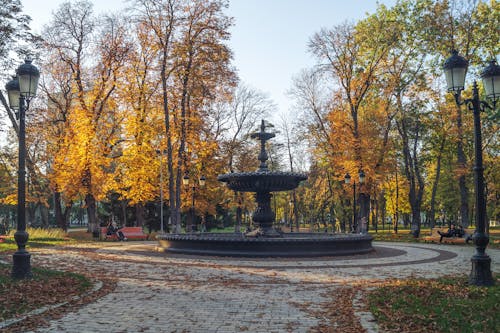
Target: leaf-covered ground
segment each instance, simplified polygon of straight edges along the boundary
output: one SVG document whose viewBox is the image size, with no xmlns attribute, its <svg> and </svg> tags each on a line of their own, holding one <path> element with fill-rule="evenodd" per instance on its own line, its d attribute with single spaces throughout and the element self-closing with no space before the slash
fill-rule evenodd
<svg viewBox="0 0 500 333">
<path fill-rule="evenodd" d="M 13 280 L 10 278 L 11 270 L 11 265 L 0 265 L 0 321 L 20 317 L 32 310 L 38 309 L 45 306 L 54 305 L 67 302 L 67 304 L 47 311 L 38 315 L 33 315 L 22 321 L 2 329 L 1 332 L 23 332 L 30 330 L 79 307 L 98 298 L 114 289 L 115 283 L 112 281 L 106 281 L 101 289 L 93 293 L 88 293 L 93 284 L 91 280 L 79 274 L 58 272 L 42 269 L 32 268 L 33 278 L 22 280 Z"/>
<path fill-rule="evenodd" d="M 310 333 L 354 333 L 365 332 L 353 310 L 353 300 L 359 288 L 346 285 L 334 291 L 334 301 L 323 304 L 322 308 L 312 312 L 320 321 L 319 325 L 311 329 Z"/>
<path fill-rule="evenodd" d="M 293 305 L 319 319 L 318 326 L 311 328 L 310 332 L 363 332 L 353 301 L 356 295 L 365 294 L 364 302 L 367 310 L 374 314 L 382 332 L 423 332 L 441 333 L 449 332 L 500 333 L 500 319 L 498 315 L 500 308 L 500 289 L 498 279 L 495 286 L 490 288 L 479 288 L 468 285 L 465 277 L 449 277 L 429 280 L 417 279 L 383 281 L 379 280 L 365 281 L 361 284 L 352 283 L 336 286 L 325 292 L 328 301 L 321 304 L 302 302 Z M 74 273 L 61 273 L 33 268 L 34 278 L 29 280 L 15 281 L 10 280 L 11 266 L 0 265 L 0 320 L 4 320 L 43 306 L 70 301 L 67 305 L 28 318 L 19 323 L 0 330 L 4 332 L 26 332 L 77 309 L 82 305 L 91 302 L 113 290 L 116 282 L 95 272 L 88 271 L 92 278 L 97 278 L 104 282 L 104 287 L 96 293 L 86 294 L 93 283 L 90 279 Z M 224 280 L 224 287 L 241 288 L 241 284 L 232 280 Z M 86 295 L 76 300 L 71 298 L 78 295 Z"/>
<path fill-rule="evenodd" d="M 497 278 L 495 287 L 477 287 L 468 285 L 466 278 L 462 277 L 457 278 L 447 277 L 446 278 L 427 280 L 422 279 L 396 280 L 384 282 L 382 286 L 370 292 L 368 296 L 369 309 L 377 319 L 378 323 L 385 332 L 392 332 L 453 333 L 458 332 L 491 333 L 500 332 L 500 288 Z"/>
</svg>

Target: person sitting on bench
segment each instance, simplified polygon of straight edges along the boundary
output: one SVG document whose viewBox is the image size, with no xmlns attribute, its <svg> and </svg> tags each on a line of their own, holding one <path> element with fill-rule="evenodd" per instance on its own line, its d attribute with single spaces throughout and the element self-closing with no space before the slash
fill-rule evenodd
<svg viewBox="0 0 500 333">
<path fill-rule="evenodd" d="M 107 235 L 112 235 L 116 234 L 117 237 L 119 241 L 123 241 L 127 240 L 122 231 L 121 232 L 119 227 L 118 229 L 116 222 L 114 220 L 109 226 L 108 224 Z"/>
<path fill-rule="evenodd" d="M 446 233 L 444 233 L 438 230 L 438 234 L 441 236 L 440 239 L 440 244 L 442 241 L 443 237 L 451 238 L 452 237 L 463 237 L 463 230 L 456 228 L 455 224 L 452 223 L 450 227 Z"/>
</svg>

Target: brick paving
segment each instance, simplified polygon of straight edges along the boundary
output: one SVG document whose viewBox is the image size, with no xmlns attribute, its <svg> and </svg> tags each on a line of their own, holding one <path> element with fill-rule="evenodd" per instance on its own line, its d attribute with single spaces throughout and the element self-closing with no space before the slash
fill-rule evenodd
<svg viewBox="0 0 500 333">
<path fill-rule="evenodd" d="M 357 256 L 313 259 L 309 258 L 299 259 L 240 259 L 228 258 L 177 256 L 156 252 L 156 242 L 126 242 L 122 243 L 90 243 L 69 247 L 40 249 L 32 252 L 32 265 L 82 272 L 97 277 L 115 277 L 118 281 L 116 289 L 108 295 L 50 322 L 50 327 L 40 327 L 36 332 L 194 332 L 307 332 L 322 320 L 315 311 L 334 298 L 336 291 L 348 285 L 361 283 L 368 286 L 374 282 L 391 278 L 422 277 L 430 278 L 451 274 L 468 274 L 471 266 L 470 258 L 474 250 L 472 246 L 441 245 L 436 244 L 374 243 L 376 253 Z M 370 320 L 370 314 L 363 311 L 356 300 L 356 311 L 367 332 L 378 332 L 378 328 Z M 487 249 L 492 261 L 492 271 L 500 273 L 500 250 Z"/>
</svg>

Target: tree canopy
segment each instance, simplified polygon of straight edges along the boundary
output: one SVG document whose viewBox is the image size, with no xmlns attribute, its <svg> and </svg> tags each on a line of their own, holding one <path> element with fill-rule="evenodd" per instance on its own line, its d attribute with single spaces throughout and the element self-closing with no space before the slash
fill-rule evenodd
<svg viewBox="0 0 500 333">
<path fill-rule="evenodd" d="M 228 41 L 234 20 L 226 14 L 227 0 L 133 0 L 128 9 L 108 15 L 96 15 L 89 0 L 62 3 L 38 37 L 29 31 L 30 18 L 24 14 L 19 0 L 3 0 L 0 12 L 0 65 L 5 69 L 24 56 L 34 57 L 42 73 L 39 96 L 28 115 L 28 207 L 33 224 L 40 209 L 45 211 L 41 222 L 48 225 L 51 210 L 58 226 L 65 229 L 73 215 L 85 208 L 90 231 L 114 218 L 125 224 L 158 226 L 160 190 L 174 231 L 180 231 L 192 202 L 196 198 L 196 215 L 214 225 L 233 223 L 254 209 L 252 197 L 230 192 L 216 181 L 218 173 L 255 170 L 257 150 L 249 135 L 263 118 L 270 118 L 279 134 L 270 148 L 272 169 L 308 172 L 309 180 L 292 193 L 276 193 L 273 202 L 278 222 L 332 225 L 339 221 L 344 231 L 350 231 L 355 208 L 359 219 L 366 218 L 375 229 L 389 221 L 397 232 L 397 222 L 408 224 L 416 237 L 422 225 L 455 220 L 467 225 L 473 222 L 472 170 L 473 156 L 472 115 L 445 92 L 440 66 L 454 48 L 471 62 L 465 95 L 470 95 L 470 84 L 487 60 L 498 57 L 500 45 L 497 32 L 500 21 L 498 1 L 400 0 L 392 7 L 379 4 L 376 11 L 361 20 L 320 28 L 310 38 L 307 49 L 317 62 L 312 67 L 297 71 L 288 93 L 295 105 L 283 117 L 273 117 L 277 108 L 269 96 L 239 80 Z M 488 217 L 499 219 L 498 107 L 482 116 Z M 0 201 L 4 217 L 11 218 L 15 198 L 15 135 L 0 148 Z M 18 125 L 2 91 L 0 99 L 10 118 L 2 127 L 15 133 Z M 347 172 L 357 185 L 355 199 L 353 186 L 343 182 Z M 208 179 L 205 188 L 198 188 L 195 181 L 201 177 Z M 361 185 L 357 175 L 362 169 L 367 178 Z M 190 186 L 183 185 L 183 178 L 189 179 Z"/>
</svg>

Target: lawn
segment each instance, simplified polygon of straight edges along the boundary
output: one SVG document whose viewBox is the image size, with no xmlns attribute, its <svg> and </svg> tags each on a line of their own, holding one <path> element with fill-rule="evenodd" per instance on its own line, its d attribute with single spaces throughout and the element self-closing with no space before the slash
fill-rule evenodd
<svg viewBox="0 0 500 333">
<path fill-rule="evenodd" d="M 368 293 L 368 302 L 370 310 L 374 315 L 382 329 L 388 332 L 455 333 L 481 332 L 488 333 L 499 332 L 500 324 L 500 318 L 498 314 L 500 310 L 500 288 L 497 278 L 495 286 L 486 288 L 470 286 L 464 276 L 425 280 L 421 279 L 397 280 L 386 282 L 380 287 Z"/>
<path fill-rule="evenodd" d="M 26 247 L 29 252 L 29 248 L 34 247 L 43 247 L 65 244 L 76 240 L 68 237 L 66 233 L 61 230 L 57 229 L 38 229 L 28 228 L 27 231 L 29 235 L 29 239 Z M 2 252 L 13 251 L 17 250 L 17 245 L 14 239 L 14 235 L 15 231 L 13 229 L 8 236 L 3 236 L 0 245 L 0 253 Z"/>
<path fill-rule="evenodd" d="M 373 236 L 375 241 L 403 242 L 422 242 L 421 238 L 414 238 L 409 229 L 399 229 L 397 234 L 392 231 L 394 230 L 380 230 L 380 229 L 376 232 L 370 229 L 369 233 Z M 500 249 L 500 227 L 492 227 L 489 231 L 490 242 L 489 243 L 488 248 Z M 429 228 L 422 228 L 420 235 L 422 237 L 429 235 L 431 232 Z M 459 246 L 473 246 L 472 243 L 469 245 L 456 245 Z"/>
<path fill-rule="evenodd" d="M 10 276 L 12 268 L 11 265 L 0 264 L 0 321 L 15 317 L 22 314 L 46 305 L 51 305 L 66 301 L 73 296 L 77 296 L 90 289 L 92 285 L 89 279 L 81 275 L 67 272 L 60 272 L 51 270 L 41 269 L 33 267 L 32 270 L 33 278 L 24 280 L 13 280 Z"/>
</svg>

